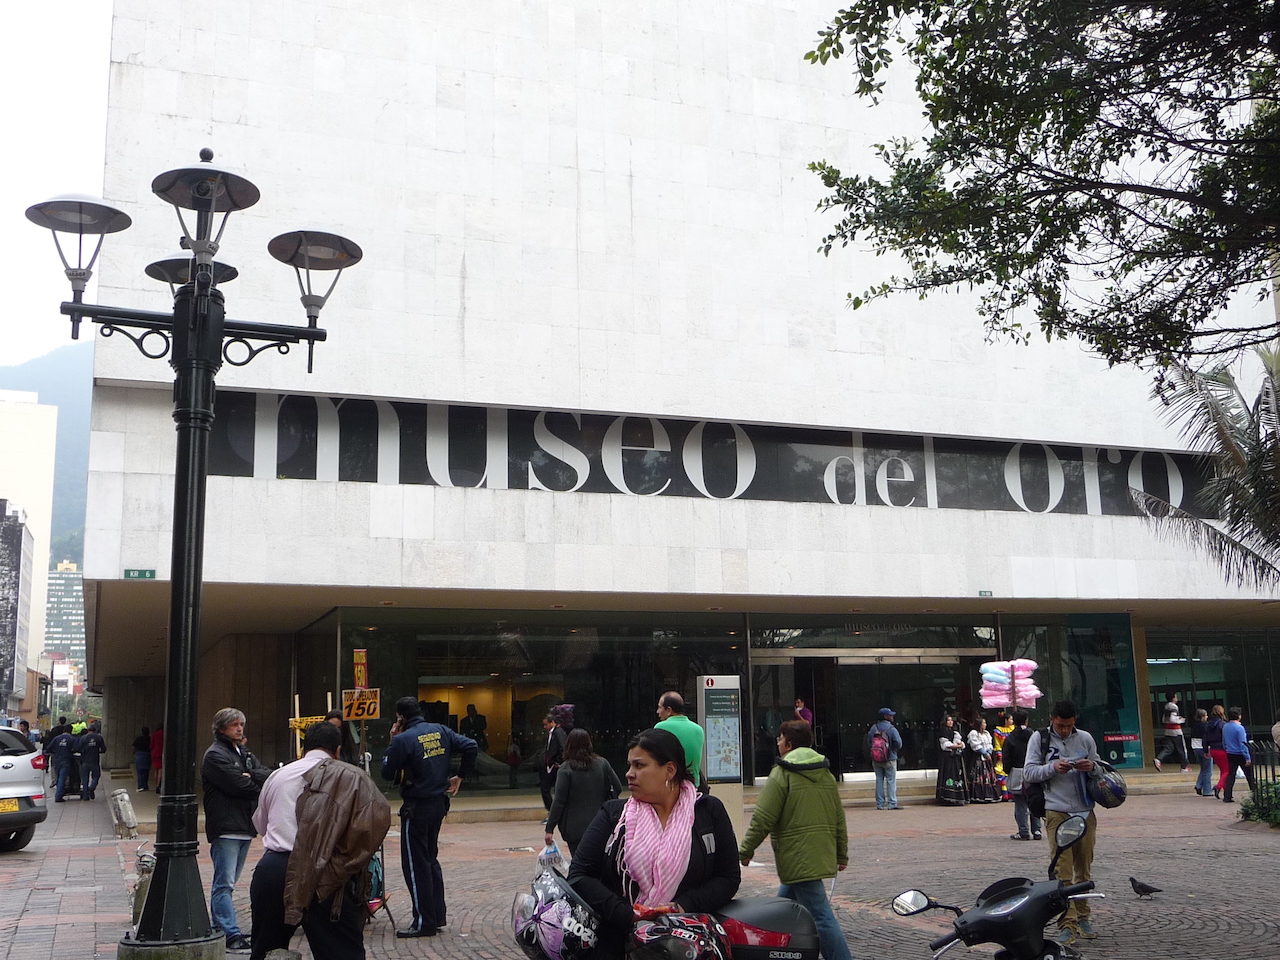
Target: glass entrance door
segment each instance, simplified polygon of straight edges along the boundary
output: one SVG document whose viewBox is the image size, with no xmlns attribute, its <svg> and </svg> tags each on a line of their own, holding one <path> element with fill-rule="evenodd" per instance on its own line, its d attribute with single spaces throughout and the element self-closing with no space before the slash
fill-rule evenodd
<svg viewBox="0 0 1280 960">
<path fill-rule="evenodd" d="M 938 738 L 943 716 L 950 715 L 960 720 L 969 718 L 980 705 L 976 696 L 981 683 L 978 669 L 981 658 L 954 658 L 936 657 L 944 663 L 840 662 L 836 668 L 838 701 L 842 708 L 840 741 L 842 746 L 840 758 L 842 772 L 871 772 L 872 766 L 865 744 L 865 736 L 870 726 L 877 721 L 879 708 L 888 707 L 896 711 L 895 722 L 904 743 L 898 762 L 898 770 L 936 768 L 939 762 Z"/>
<path fill-rule="evenodd" d="M 798 696 L 814 714 L 815 748 L 829 758 L 833 773 L 871 772 L 871 765 L 865 744 L 867 730 L 878 718 L 879 708 L 887 706 L 896 711 L 895 721 L 904 742 L 898 768 L 904 771 L 938 766 L 938 731 L 945 714 L 966 721 L 981 708 L 978 698 L 980 656 L 958 656 L 944 649 L 906 660 L 886 657 L 794 657 L 782 662 L 752 663 L 752 698 L 755 777 L 766 777 L 776 757 L 775 741 L 781 722 L 794 718 L 795 701 Z"/>
</svg>

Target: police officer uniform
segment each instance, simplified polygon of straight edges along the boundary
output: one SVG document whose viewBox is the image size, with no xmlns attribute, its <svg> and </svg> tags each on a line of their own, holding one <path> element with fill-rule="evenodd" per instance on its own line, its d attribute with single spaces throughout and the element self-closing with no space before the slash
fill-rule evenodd
<svg viewBox="0 0 1280 960">
<path fill-rule="evenodd" d="M 438 838 L 442 822 L 449 809 L 450 761 L 454 754 L 461 754 L 460 777 L 464 780 L 473 775 L 478 752 L 478 744 L 440 724 L 427 722 L 421 715 L 403 718 L 403 729 L 392 739 L 381 765 L 383 778 L 401 784 L 401 853 L 402 867 L 413 905 L 413 926 L 397 933 L 397 937 L 431 937 L 446 923 L 446 907 L 442 873 L 438 858 Z"/>
</svg>

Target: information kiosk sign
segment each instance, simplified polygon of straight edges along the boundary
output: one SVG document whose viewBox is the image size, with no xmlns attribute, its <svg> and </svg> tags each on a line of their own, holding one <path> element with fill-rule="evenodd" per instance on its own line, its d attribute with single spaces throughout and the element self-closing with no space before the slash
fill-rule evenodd
<svg viewBox="0 0 1280 960">
<path fill-rule="evenodd" d="M 706 734 L 705 756 L 703 767 L 708 783 L 741 783 L 743 772 L 741 726 L 741 701 L 740 678 L 736 676 L 705 676 L 698 676 L 698 718 Z"/>
</svg>

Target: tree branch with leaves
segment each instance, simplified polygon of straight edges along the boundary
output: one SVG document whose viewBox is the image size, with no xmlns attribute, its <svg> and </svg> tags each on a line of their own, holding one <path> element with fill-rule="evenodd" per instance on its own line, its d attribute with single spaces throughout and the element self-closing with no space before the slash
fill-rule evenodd
<svg viewBox="0 0 1280 960">
<path fill-rule="evenodd" d="M 841 214 L 822 246 L 823 253 L 857 241 L 902 258 L 907 272 L 850 297 L 852 307 L 895 294 L 971 288 L 981 292 L 979 312 L 991 333 L 1027 339 L 1026 318 L 1051 339 L 1079 336 L 1109 361 L 1170 364 L 1268 343 L 1280 330 L 1273 320 L 1226 325 L 1221 315 L 1234 295 L 1268 297 L 1278 276 L 1277 244 L 1280 239 L 1280 0 L 1175 0 L 1163 3 L 1073 2 L 944 2 L 869 0 L 841 10 L 806 58 L 814 62 L 852 61 L 859 95 L 877 102 L 898 59 L 909 63 L 930 129 L 922 142 L 896 140 L 876 147 L 887 175 L 846 174 L 826 161 L 810 164 L 829 191 L 819 209 Z"/>
</svg>

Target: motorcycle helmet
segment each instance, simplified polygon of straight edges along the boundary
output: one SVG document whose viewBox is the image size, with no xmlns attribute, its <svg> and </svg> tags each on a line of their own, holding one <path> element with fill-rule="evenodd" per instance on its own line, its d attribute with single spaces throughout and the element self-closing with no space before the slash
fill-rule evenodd
<svg viewBox="0 0 1280 960">
<path fill-rule="evenodd" d="M 517 944 L 530 960 L 578 960 L 597 944 L 598 917 L 561 876 L 553 872 L 543 872 L 533 881 L 531 893 L 517 893 L 512 906 L 512 930 Z"/>
<path fill-rule="evenodd" d="M 1090 776 L 1088 788 L 1091 798 L 1099 805 L 1106 808 L 1114 808 L 1120 806 L 1127 797 L 1127 785 L 1123 777 L 1109 764 L 1103 761 L 1096 761 L 1094 773 Z"/>
<path fill-rule="evenodd" d="M 729 960 L 730 953 L 724 928 L 713 918 L 705 914 L 671 914 L 638 923 L 633 928 L 633 948 L 629 955 L 631 960 Z"/>
</svg>

